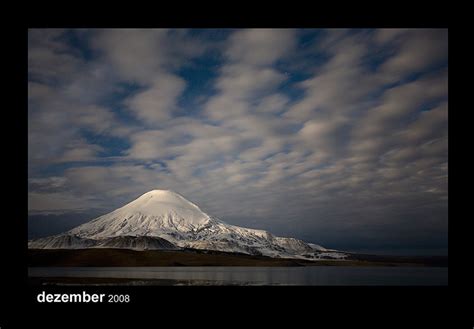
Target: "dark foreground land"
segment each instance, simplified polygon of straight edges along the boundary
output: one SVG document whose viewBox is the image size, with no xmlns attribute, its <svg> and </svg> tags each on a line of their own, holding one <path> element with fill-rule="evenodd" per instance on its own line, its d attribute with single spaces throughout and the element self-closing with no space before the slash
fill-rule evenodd
<svg viewBox="0 0 474 329">
<path fill-rule="evenodd" d="M 107 278 L 85 277 L 29 277 L 29 284 L 33 286 L 113 286 L 197 286 L 195 285 L 204 286 L 227 285 L 235 285 L 239 286 L 244 285 L 251 285 L 251 283 L 247 283 L 223 282 L 207 280 L 187 280 L 165 279 L 147 279 L 125 278 Z"/>
<path fill-rule="evenodd" d="M 28 267 L 130 267 L 153 266 L 255 266 L 268 267 L 305 266 L 427 266 L 448 267 L 448 257 L 433 256 L 429 257 L 403 256 L 387 256 L 352 254 L 345 260 L 321 260 L 315 261 L 292 259 L 282 259 L 259 256 L 211 251 L 188 250 L 170 251 L 155 250 L 139 251 L 124 249 L 79 249 L 75 250 L 65 249 L 29 249 L 28 254 Z"/>
</svg>

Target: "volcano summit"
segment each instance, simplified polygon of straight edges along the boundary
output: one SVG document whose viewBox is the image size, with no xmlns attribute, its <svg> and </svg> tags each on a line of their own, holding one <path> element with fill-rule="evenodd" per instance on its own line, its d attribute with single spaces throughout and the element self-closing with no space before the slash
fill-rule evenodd
<svg viewBox="0 0 474 329">
<path fill-rule="evenodd" d="M 277 237 L 266 231 L 240 227 L 228 224 L 203 212 L 198 206 L 176 193 L 168 190 L 152 190 L 122 207 L 62 234 L 30 241 L 28 247 L 32 249 L 73 249 L 96 248 L 116 248 L 145 250 L 181 249 L 185 248 L 192 249 L 208 250 L 286 258 L 312 259 L 331 258 L 344 258 L 345 254 L 326 249 L 318 245 L 307 243 L 294 238 Z"/>
</svg>

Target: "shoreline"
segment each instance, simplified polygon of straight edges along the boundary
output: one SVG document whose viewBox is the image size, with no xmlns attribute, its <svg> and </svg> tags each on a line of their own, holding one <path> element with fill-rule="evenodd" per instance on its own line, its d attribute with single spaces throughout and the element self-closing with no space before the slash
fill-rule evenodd
<svg viewBox="0 0 474 329">
<path fill-rule="evenodd" d="M 263 267 L 319 266 L 369 266 L 408 267 L 448 267 L 448 256 L 438 256 L 421 257 L 417 256 L 386 256 L 355 254 L 349 254 L 348 259 L 342 260 L 325 259 L 321 260 L 308 260 L 279 258 L 213 251 L 196 250 L 192 249 L 178 251 L 174 250 L 149 250 L 139 251 L 127 249 L 95 249 L 28 249 L 28 267 L 144 267 L 148 266 L 161 267 L 222 266 Z"/>
</svg>

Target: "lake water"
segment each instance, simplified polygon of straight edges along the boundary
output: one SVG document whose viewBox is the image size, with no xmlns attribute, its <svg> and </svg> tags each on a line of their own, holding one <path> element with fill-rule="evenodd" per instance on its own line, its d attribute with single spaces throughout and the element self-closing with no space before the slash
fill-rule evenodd
<svg viewBox="0 0 474 329">
<path fill-rule="evenodd" d="M 118 278 L 146 280 L 174 280 L 192 282 L 198 285 L 203 284 L 228 285 L 232 284 L 241 285 L 321 285 L 325 286 L 336 285 L 448 285 L 448 267 L 359 267 L 327 266 L 315 266 L 313 267 L 68 267 L 29 267 L 29 277 L 77 277 L 100 278 Z"/>
</svg>

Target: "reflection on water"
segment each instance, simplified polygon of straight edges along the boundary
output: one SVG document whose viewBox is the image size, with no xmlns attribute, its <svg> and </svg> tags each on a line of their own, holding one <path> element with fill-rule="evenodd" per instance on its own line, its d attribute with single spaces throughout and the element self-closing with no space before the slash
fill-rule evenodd
<svg viewBox="0 0 474 329">
<path fill-rule="evenodd" d="M 68 268 L 50 267 L 35 267 L 29 268 L 29 277 L 77 277 L 100 278 L 158 279 L 192 281 L 210 281 L 219 284 L 293 285 L 448 285 L 448 268 L 424 267 L 357 267 L 315 266 L 313 267 L 72 267 Z"/>
</svg>

